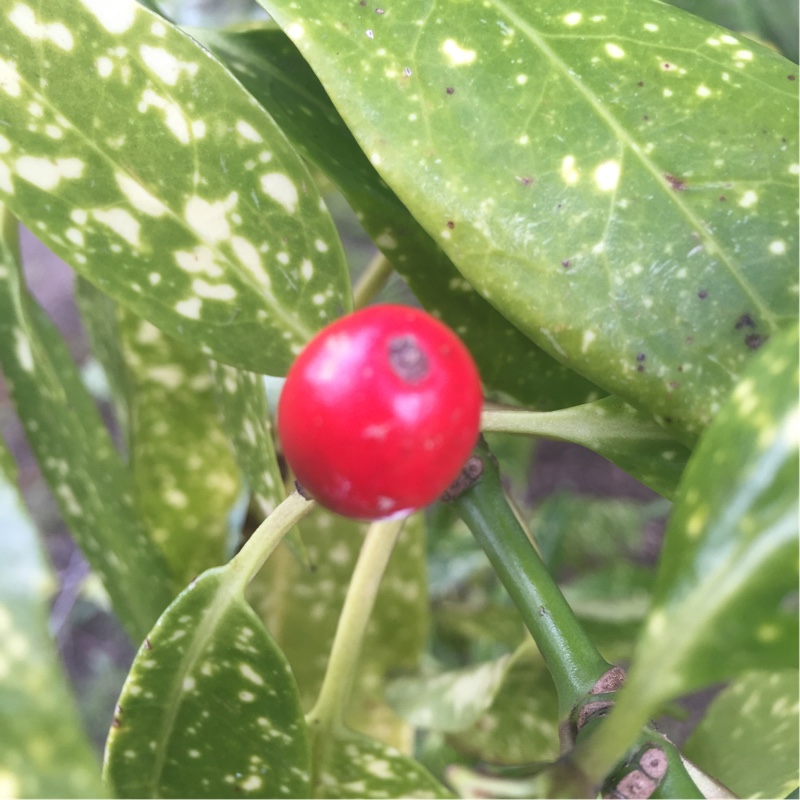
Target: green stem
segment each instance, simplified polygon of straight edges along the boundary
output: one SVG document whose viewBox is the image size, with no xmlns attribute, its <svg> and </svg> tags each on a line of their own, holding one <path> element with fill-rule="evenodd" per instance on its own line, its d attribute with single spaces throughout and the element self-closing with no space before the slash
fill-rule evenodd
<svg viewBox="0 0 800 800">
<path fill-rule="evenodd" d="M 488 556 L 501 581 L 510 595 L 538 646 L 556 685 L 561 718 L 565 719 L 577 703 L 611 667 L 596 650 L 525 533 L 505 499 L 497 465 L 487 446 L 482 441 L 474 452 L 482 462 L 483 470 L 477 481 L 453 500 L 454 506 Z"/>
<path fill-rule="evenodd" d="M 305 498 L 298 491 L 294 491 L 272 511 L 260 525 L 229 564 L 229 572 L 232 585 L 236 585 L 243 591 L 268 558 L 292 527 L 311 511 L 316 505 L 315 501 Z"/>
<path fill-rule="evenodd" d="M 385 286 L 394 271 L 392 265 L 381 252 L 378 252 L 369 263 L 353 289 L 354 303 L 354 309 L 358 310 L 369 304 Z"/>
<path fill-rule="evenodd" d="M 337 627 L 326 672 L 317 702 L 306 717 L 316 740 L 327 739 L 327 733 L 332 727 L 343 726 L 345 710 L 351 693 L 364 636 L 385 569 L 404 523 L 403 519 L 371 523 L 350 582 Z"/>
</svg>

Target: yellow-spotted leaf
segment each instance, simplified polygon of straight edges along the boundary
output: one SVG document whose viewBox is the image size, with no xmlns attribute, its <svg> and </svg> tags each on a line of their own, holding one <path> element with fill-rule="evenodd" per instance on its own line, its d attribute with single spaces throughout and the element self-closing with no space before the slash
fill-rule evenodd
<svg viewBox="0 0 800 800">
<path fill-rule="evenodd" d="M 141 509 L 155 542 L 161 547 L 178 586 L 184 586 L 204 570 L 225 563 L 228 547 L 229 515 L 241 491 L 239 471 L 217 407 L 208 357 L 171 337 L 123 307 L 118 307 L 119 344 L 126 372 L 126 401 L 129 424 L 127 442 L 131 468 Z"/>
<path fill-rule="evenodd" d="M 0 206 L 0 362 L 14 402 L 39 465 L 59 505 L 62 516 L 93 569 L 99 574 L 111 599 L 113 607 L 133 639 L 140 642 L 173 597 L 168 569 L 142 518 L 132 477 L 116 450 L 61 337 L 41 309 L 29 296 L 21 275 L 17 245 L 17 223 L 7 210 Z"/>
<path fill-rule="evenodd" d="M 351 307 L 350 288 L 338 235 L 304 164 L 273 121 L 219 62 L 186 34 L 133 0 L 117 0 L 110 4 L 93 0 L 53 0 L 42 6 L 20 1 L 0 9 L 0 90 L 4 123 L 0 138 L 0 197 L 52 250 L 102 290 L 160 328 L 223 361 L 260 372 L 282 375 L 304 342 L 321 326 Z"/>
<path fill-rule="evenodd" d="M 703 718 L 682 749 L 685 755 L 731 789 L 739 797 L 761 798 L 786 797 L 799 786 L 798 755 L 800 751 L 799 677 L 796 669 L 773 672 L 747 672 L 731 683 L 714 700 Z"/>
<path fill-rule="evenodd" d="M 656 415 L 688 442 L 703 431 L 763 341 L 796 319 L 798 140 L 797 67 L 774 51 L 655 0 L 545 0 L 489 0 L 484 4 L 454 2 L 424 6 L 415 0 L 395 0 L 376 10 L 375 4 L 334 4 L 324 0 L 259 0 L 301 50 L 379 174 L 480 294 L 546 351 L 613 394 Z"/>
<path fill-rule="evenodd" d="M 299 526 L 313 569 L 305 568 L 282 546 L 272 556 L 251 585 L 249 595 L 254 606 L 285 653 L 297 678 L 304 707 L 308 711 L 316 700 L 326 668 L 341 608 L 364 537 L 365 525 L 319 509 Z M 363 646 L 354 695 L 347 714 L 347 721 L 353 727 L 403 749 L 410 746 L 409 728 L 385 706 L 382 696 L 388 670 L 417 668 L 427 640 L 429 616 L 425 578 L 424 525 L 422 517 L 418 515 L 408 520 L 395 548 L 380 587 Z"/>
<path fill-rule="evenodd" d="M 364 736 L 347 732 L 331 735 L 327 745 L 324 764 L 315 764 L 316 779 L 314 796 L 329 798 L 447 798 L 454 796 L 426 770 L 421 764 L 390 746 Z"/>
<path fill-rule="evenodd" d="M 710 683 L 730 678 L 747 670 L 798 667 L 798 619 L 796 597 L 798 571 L 798 338 L 796 329 L 771 340 L 739 384 L 700 443 L 688 465 L 668 526 L 654 591 L 654 601 L 637 648 L 623 696 L 629 706 L 652 710 L 658 703 Z"/>
<path fill-rule="evenodd" d="M 192 30 L 193 34 L 223 60 L 257 100 L 266 107 L 299 151 L 335 183 L 354 209 L 362 225 L 426 308 L 453 328 L 470 348 L 486 385 L 543 410 L 577 404 L 600 395 L 600 390 L 543 352 L 488 303 L 462 278 L 448 257 L 381 178 L 358 145 L 320 83 L 293 43 L 272 23 L 228 31 Z"/>
<path fill-rule="evenodd" d="M 0 795 L 7 798 L 73 797 L 78 798 L 107 796 L 100 778 L 99 765 L 82 731 L 74 700 L 69 691 L 47 627 L 49 600 L 54 581 L 15 483 L 13 463 L 4 443 L 0 440 L 0 628 Z"/>
<path fill-rule="evenodd" d="M 104 774 L 115 795 L 121 798 L 167 798 L 310 797 L 310 755 L 308 734 L 297 691 L 288 663 L 244 598 L 240 587 L 227 567 L 207 571 L 174 601 L 140 648 L 122 692 L 107 743 Z"/>
</svg>

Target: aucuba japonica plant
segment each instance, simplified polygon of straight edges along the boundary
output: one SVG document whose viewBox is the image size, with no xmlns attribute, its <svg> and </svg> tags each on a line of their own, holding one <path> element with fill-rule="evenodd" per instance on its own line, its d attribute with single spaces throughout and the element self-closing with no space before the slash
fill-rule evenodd
<svg viewBox="0 0 800 800">
<path fill-rule="evenodd" d="M 660 4 L 655 0 L 258 0 L 266 13 L 229 25 L 187 26 L 179 3 L 96 0 L 2 0 L 0 18 L 0 368 L 32 451 L 67 526 L 137 651 L 108 728 L 102 765 L 88 743 L 47 625 L 52 576 L 17 487 L 15 459 L 0 442 L 0 793 L 9 797 L 785 797 L 798 789 L 798 246 L 797 7 L 789 0 Z M 576 443 L 607 459 L 663 498 L 645 508 L 555 497 L 530 510 L 516 483 L 539 439 Z M 74 270 L 76 300 L 114 412 L 110 430 L 61 336 L 28 290 L 18 244 L 20 223 Z M 700 689 L 706 697 L 689 737 L 666 736 L 663 722 Z M 645 521 L 667 513 L 665 534 L 649 560 L 635 555 Z M 375 254 L 366 266 L 353 242 L 353 213 Z"/>
</svg>

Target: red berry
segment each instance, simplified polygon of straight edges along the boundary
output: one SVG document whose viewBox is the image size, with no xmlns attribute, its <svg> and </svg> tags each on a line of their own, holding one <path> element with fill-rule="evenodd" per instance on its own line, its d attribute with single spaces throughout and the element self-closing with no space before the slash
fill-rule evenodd
<svg viewBox="0 0 800 800">
<path fill-rule="evenodd" d="M 279 403 L 278 428 L 285 455 L 303 489 L 326 507 L 342 515 L 362 519 L 381 519 L 412 512 L 434 501 L 457 476 L 478 438 L 482 397 L 479 374 L 468 351 L 451 330 L 424 312 L 406 306 L 378 305 L 348 315 L 324 329 L 307 345 L 289 371 Z"/>
</svg>

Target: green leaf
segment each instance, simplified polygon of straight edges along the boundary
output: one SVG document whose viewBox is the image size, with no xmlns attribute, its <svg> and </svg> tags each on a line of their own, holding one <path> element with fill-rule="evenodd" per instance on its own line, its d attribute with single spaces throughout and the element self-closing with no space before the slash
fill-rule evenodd
<svg viewBox="0 0 800 800">
<path fill-rule="evenodd" d="M 546 410 L 580 403 L 599 395 L 599 389 L 544 353 L 488 304 L 460 275 L 448 257 L 380 177 L 355 140 L 315 75 L 287 36 L 268 24 L 235 31 L 192 30 L 193 34 L 223 60 L 261 104 L 266 107 L 303 156 L 320 168 L 341 190 L 372 239 L 407 282 L 424 306 L 458 332 L 475 358 L 486 386 L 513 396 L 518 401 Z"/>
<path fill-rule="evenodd" d="M 798 55 L 798 4 L 793 0 L 772 0 L 768 3 L 764 3 L 759 0 L 666 0 L 671 4 L 728 28 L 775 43 L 789 59 L 797 63 Z"/>
<path fill-rule="evenodd" d="M 505 655 L 498 659 L 471 666 L 463 669 L 444 672 L 434 676 L 400 678 L 392 682 L 387 689 L 387 698 L 394 708 L 416 727 L 447 732 L 460 731 L 473 725 L 491 705 L 511 665 L 512 655 Z"/>
<path fill-rule="evenodd" d="M 267 517 L 285 497 L 285 492 L 272 436 L 272 424 L 263 377 L 212 361 L 215 393 L 225 431 L 232 445 L 238 465 L 247 480 L 259 513 Z M 284 540 L 299 561 L 308 567 L 308 557 L 298 530 L 294 527 Z"/>
<path fill-rule="evenodd" d="M 526 764 L 532 762 L 544 762 L 556 759 L 559 754 L 558 707 L 556 690 L 545 664 L 535 647 L 524 645 L 518 658 L 511 664 L 491 705 L 472 727 L 449 737 L 449 741 L 463 753 L 487 763 L 498 764 Z"/>
<path fill-rule="evenodd" d="M 93 0 L 54 0 L 41 8 L 15 2 L 0 13 L 0 69 L 5 125 L 0 136 L 0 197 L 54 252 L 109 295 L 174 336 L 221 360 L 255 371 L 282 374 L 312 333 L 351 307 L 350 290 L 340 241 L 308 171 L 272 119 L 210 54 L 187 35 L 132 0 L 119 0 L 110 6 Z"/>
<path fill-rule="evenodd" d="M 415 0 L 396 0 L 379 15 L 371 5 L 333 5 L 325 0 L 259 0 L 300 48 L 378 172 L 477 290 L 544 350 L 613 394 L 670 422 L 676 434 L 690 442 L 702 432 L 761 342 L 796 317 L 796 235 L 798 119 L 796 68 L 776 53 L 652 0 L 529 3 L 518 0 L 491 0 L 478 11 L 453 2 L 423 12 Z"/>
<path fill-rule="evenodd" d="M 100 575 L 116 612 L 134 640 L 140 641 L 173 597 L 168 569 L 141 518 L 130 473 L 122 462 L 68 352 L 66 345 L 37 304 L 31 299 L 22 280 L 17 249 L 17 222 L 0 206 L 0 363 L 31 447 L 44 476 L 58 502 L 61 514 L 93 569 Z"/>
<path fill-rule="evenodd" d="M 682 749 L 685 755 L 726 785 L 739 797 L 786 797 L 798 784 L 798 752 L 800 748 L 798 733 L 798 670 L 785 670 L 777 672 L 746 672 L 723 690 L 714 700 L 700 723 Z"/>
<path fill-rule="evenodd" d="M 310 759 L 308 735 L 296 687 L 288 663 L 236 586 L 231 586 L 227 567 L 207 571 L 174 601 L 140 648 L 122 692 L 108 741 L 104 774 L 117 797 L 309 797 Z"/>
<path fill-rule="evenodd" d="M 798 576 L 798 336 L 796 329 L 773 339 L 748 371 L 700 443 L 687 469 L 665 537 L 654 594 L 654 602 L 628 678 L 628 687 L 641 705 L 647 707 L 709 683 L 733 677 L 745 670 L 798 666 L 798 616 L 795 595 Z"/>
<path fill-rule="evenodd" d="M 239 473 L 218 411 L 208 357 L 177 341 L 123 307 L 117 307 L 119 344 L 125 367 L 127 415 L 129 419 L 128 451 L 139 504 L 154 540 L 162 550 L 178 586 L 184 586 L 201 572 L 226 560 L 229 514 L 240 493 Z"/>
<path fill-rule="evenodd" d="M 16 486 L 13 463 L 4 443 L 0 440 L 0 629 L 0 796 L 12 798 L 64 797 L 105 797 L 106 793 L 100 779 L 99 767 L 83 732 L 75 706 L 48 630 L 48 608 L 54 580 Z"/>
<path fill-rule="evenodd" d="M 532 435 L 583 445 L 611 461 L 644 484 L 668 498 L 673 496 L 690 454 L 690 450 L 654 420 L 650 414 L 638 410 L 618 397 L 610 396 L 593 402 L 549 412 L 536 412 L 514 409 L 485 410 L 482 421 L 482 430 Z"/>
<path fill-rule="evenodd" d="M 330 798 L 446 798 L 454 796 L 434 779 L 422 765 L 393 748 L 375 740 L 352 733 L 341 733 L 333 736 L 328 746 L 325 768 L 319 773 L 316 796 Z"/>
<path fill-rule="evenodd" d="M 319 509 L 299 526 L 313 569 L 306 569 L 283 548 L 277 550 L 254 580 L 249 592 L 251 601 L 289 660 L 298 683 L 304 708 L 309 709 L 313 706 L 322 683 L 341 608 L 364 536 L 365 525 Z M 348 724 L 362 732 L 387 738 L 398 747 L 407 743 L 407 730 L 387 712 L 381 696 L 388 670 L 416 669 L 426 644 L 428 631 L 428 613 L 424 556 L 424 526 L 421 516 L 414 516 L 406 522 L 384 576 L 367 630 L 351 705 L 347 717 Z"/>
</svg>

